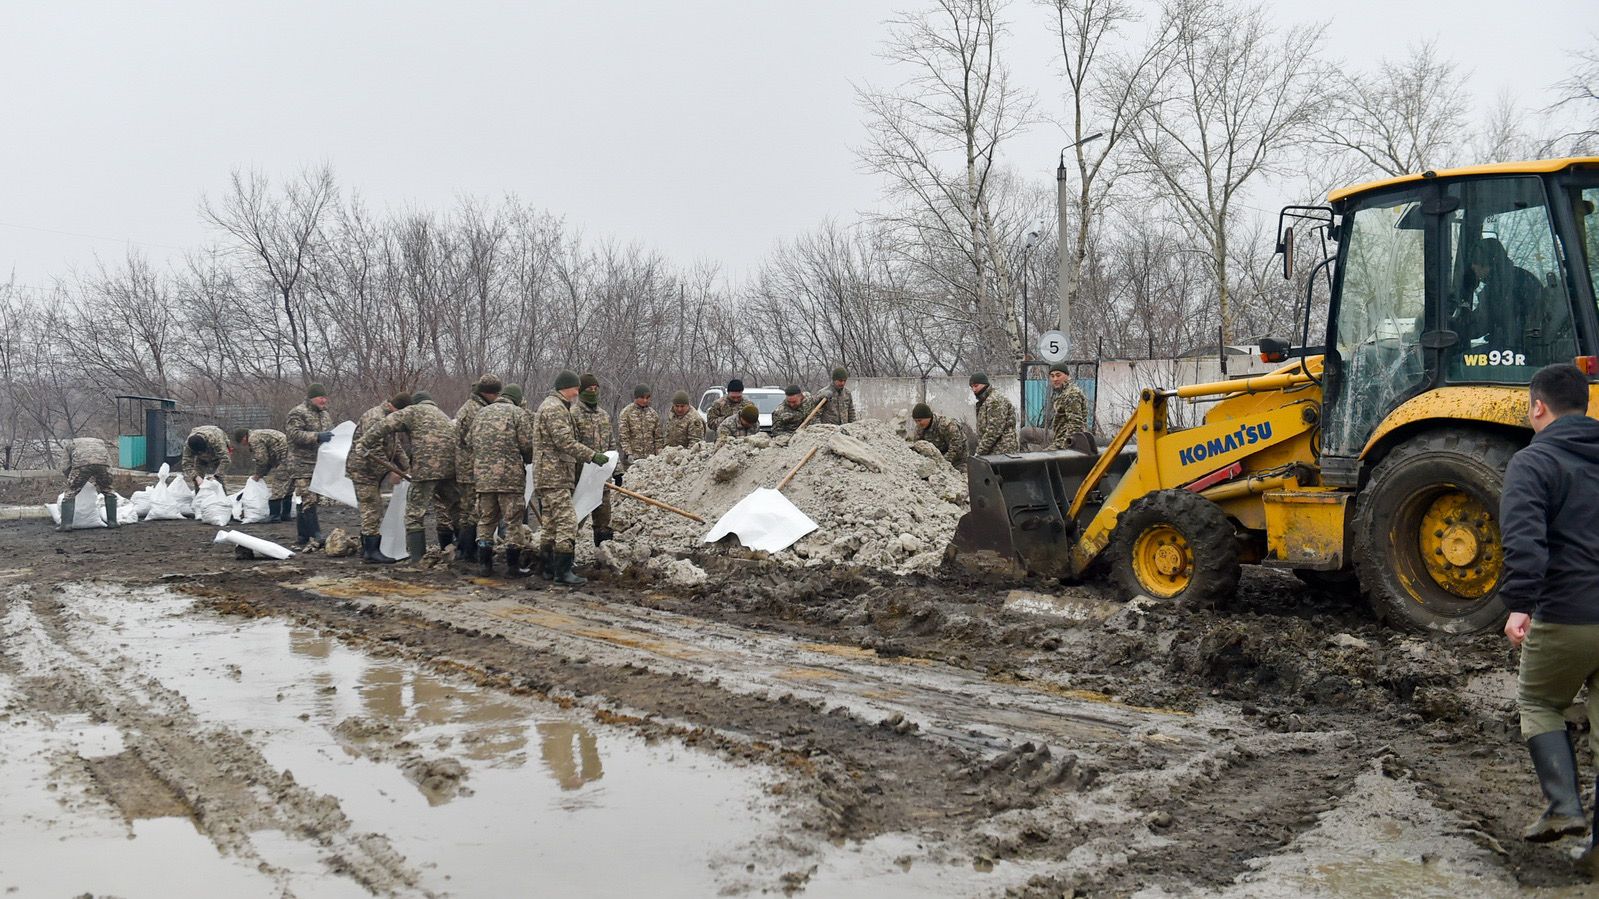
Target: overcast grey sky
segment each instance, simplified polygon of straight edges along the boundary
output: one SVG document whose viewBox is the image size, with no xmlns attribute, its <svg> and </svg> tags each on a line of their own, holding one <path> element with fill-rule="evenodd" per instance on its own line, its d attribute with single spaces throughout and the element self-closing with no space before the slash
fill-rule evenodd
<svg viewBox="0 0 1599 899">
<path fill-rule="evenodd" d="M 735 278 L 759 263 L 774 244 L 833 216 L 848 220 L 878 201 L 878 182 L 861 172 L 852 149 L 863 137 L 852 83 L 898 80 L 874 54 L 887 17 L 914 0 L 746 0 L 454 2 L 74 2 L 70 0 L 10 0 L 0 10 L 0 274 L 37 287 L 98 254 L 115 259 L 129 240 L 162 261 L 211 239 L 195 212 L 201 191 L 219 191 L 233 167 L 256 167 L 277 178 L 323 160 L 374 208 L 444 207 L 460 195 L 517 196 L 602 236 L 656 247 L 680 262 L 715 261 Z M 1589 39 L 1580 26 L 1594 11 L 1592 0 L 1548 0 L 1514 13 L 1506 3 L 1276 0 L 1271 7 L 1282 22 L 1329 21 L 1328 54 L 1363 67 L 1429 36 L 1473 74 L 1472 87 L 1486 101 L 1505 88 L 1534 105 L 1565 71 L 1561 52 Z M 1050 108 L 1061 92 L 1050 62 L 1047 10 L 1021 0 L 1010 5 L 1014 75 Z M 1051 180 L 1059 139 L 1053 126 L 1041 126 L 1012 146 L 1007 163 Z"/>
</svg>

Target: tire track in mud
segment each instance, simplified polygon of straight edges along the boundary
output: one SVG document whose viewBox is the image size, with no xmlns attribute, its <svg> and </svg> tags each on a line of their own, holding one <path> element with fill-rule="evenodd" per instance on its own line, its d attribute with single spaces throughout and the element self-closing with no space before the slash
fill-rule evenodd
<svg viewBox="0 0 1599 899">
<path fill-rule="evenodd" d="M 274 829 L 317 846 L 327 867 L 381 896 L 411 891 L 419 876 L 381 834 L 354 833 L 336 798 L 301 787 L 288 771 L 276 771 L 247 738 L 226 728 L 206 725 L 193 714 L 183 697 L 140 673 L 125 658 L 74 645 L 73 631 L 58 600 L 41 590 L 17 587 L 3 592 L 4 639 L 0 641 L 0 662 L 30 706 L 64 714 L 78 714 L 116 727 L 126 748 L 121 764 L 133 766 L 165 787 L 221 853 L 253 860 L 291 895 L 286 872 L 277 869 L 259 855 L 251 841 L 251 832 Z M 128 798 L 108 789 L 112 803 Z"/>
</svg>

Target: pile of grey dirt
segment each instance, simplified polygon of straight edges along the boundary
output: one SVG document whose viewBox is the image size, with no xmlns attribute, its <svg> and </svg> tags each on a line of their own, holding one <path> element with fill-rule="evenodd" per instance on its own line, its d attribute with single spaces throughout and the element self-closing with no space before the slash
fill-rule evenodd
<svg viewBox="0 0 1599 899">
<path fill-rule="evenodd" d="M 757 435 L 724 443 L 672 448 L 632 464 L 625 475 L 627 488 L 704 517 L 704 525 L 622 496 L 613 496 L 615 539 L 604 544 L 599 560 L 620 571 L 642 566 L 665 574 L 672 562 L 702 553 L 766 558 L 790 567 L 859 566 L 902 574 L 934 571 L 940 564 L 967 502 L 966 478 L 944 461 L 918 453 L 889 422 L 865 420 L 839 426 L 814 424 L 791 436 Z M 718 518 L 757 488 L 773 488 L 815 448 L 816 454 L 781 492 L 819 526 L 788 549 L 770 555 L 745 550 L 732 535 L 714 545 L 701 542 Z M 672 572 L 686 580 L 682 565 Z"/>
</svg>

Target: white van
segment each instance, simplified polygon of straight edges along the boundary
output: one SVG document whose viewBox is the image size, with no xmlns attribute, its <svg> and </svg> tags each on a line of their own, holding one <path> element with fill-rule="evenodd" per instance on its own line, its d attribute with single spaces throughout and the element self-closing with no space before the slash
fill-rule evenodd
<svg viewBox="0 0 1599 899">
<path fill-rule="evenodd" d="M 770 386 L 763 387 L 746 387 L 743 393 L 744 401 L 754 403 L 759 411 L 759 427 L 764 431 L 770 431 L 772 424 L 771 414 L 785 399 L 784 387 Z M 715 402 L 723 397 L 726 392 L 725 387 L 715 386 L 707 389 L 703 392 L 698 404 L 698 409 L 703 416 Z M 708 433 L 709 439 L 714 439 L 714 435 Z"/>
</svg>

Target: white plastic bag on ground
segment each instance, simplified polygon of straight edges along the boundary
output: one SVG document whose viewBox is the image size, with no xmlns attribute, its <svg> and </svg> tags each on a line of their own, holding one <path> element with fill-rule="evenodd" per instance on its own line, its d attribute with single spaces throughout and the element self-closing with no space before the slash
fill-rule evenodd
<svg viewBox="0 0 1599 899">
<path fill-rule="evenodd" d="M 713 543 L 732 533 L 737 535 L 742 545 L 750 549 L 777 552 L 787 548 L 819 526 L 778 490 L 760 487 L 744 498 L 717 521 L 711 530 L 702 538 L 702 542 Z"/>
<path fill-rule="evenodd" d="M 607 454 L 608 460 L 604 466 L 589 462 L 585 463 L 577 486 L 574 492 L 573 501 L 577 521 L 581 522 L 603 503 L 605 483 L 610 479 L 619 460 L 619 453 L 612 452 Z"/>
<path fill-rule="evenodd" d="M 316 463 L 312 473 L 309 488 L 313 492 L 352 508 L 358 507 L 353 483 L 345 474 L 346 460 L 351 449 L 353 434 L 356 426 L 353 421 L 344 421 L 332 430 L 333 438 L 318 448 Z"/>
<path fill-rule="evenodd" d="M 151 495 L 153 488 L 144 488 L 133 493 L 129 500 L 130 509 L 137 518 L 143 518 L 148 515 L 151 507 Z"/>
<path fill-rule="evenodd" d="M 139 517 L 130 500 L 123 498 L 120 494 L 112 493 L 118 498 L 117 509 L 117 524 L 122 525 L 135 524 L 139 523 Z M 104 507 L 102 502 L 102 516 L 104 513 Z"/>
<path fill-rule="evenodd" d="M 408 557 L 405 538 L 405 513 L 410 482 L 402 479 L 395 485 L 385 513 L 380 525 L 381 538 L 379 552 L 391 558 L 404 558 Z"/>
<path fill-rule="evenodd" d="M 232 521 L 232 503 L 220 482 L 208 477 L 202 480 L 199 489 L 194 493 L 193 508 L 197 519 L 219 527 L 225 526 Z"/>
<path fill-rule="evenodd" d="M 101 528 L 106 526 L 105 509 L 100 494 L 92 482 L 87 482 L 76 496 L 73 521 L 67 525 L 71 529 Z M 59 508 L 55 516 L 59 524 Z"/>
<path fill-rule="evenodd" d="M 245 524 L 265 522 L 270 514 L 271 491 L 264 481 L 253 479 L 248 479 L 239 494 L 239 507 L 235 517 Z"/>
<path fill-rule="evenodd" d="M 275 559 L 286 559 L 292 557 L 295 553 L 279 544 L 236 531 L 230 530 L 221 530 L 214 539 L 214 543 L 230 543 L 238 546 L 242 546 L 260 555 Z"/>
<path fill-rule="evenodd" d="M 164 464 L 158 473 L 156 484 L 146 490 L 147 503 L 143 516 L 146 521 L 167 520 L 178 520 L 184 517 L 178 498 L 173 494 L 168 472 L 168 466 Z M 180 475 L 172 480 L 182 480 Z"/>
<path fill-rule="evenodd" d="M 166 493 L 169 500 L 178 513 L 180 517 L 192 517 L 194 513 L 193 504 L 195 492 L 181 474 L 175 474 L 167 484 Z"/>
</svg>

